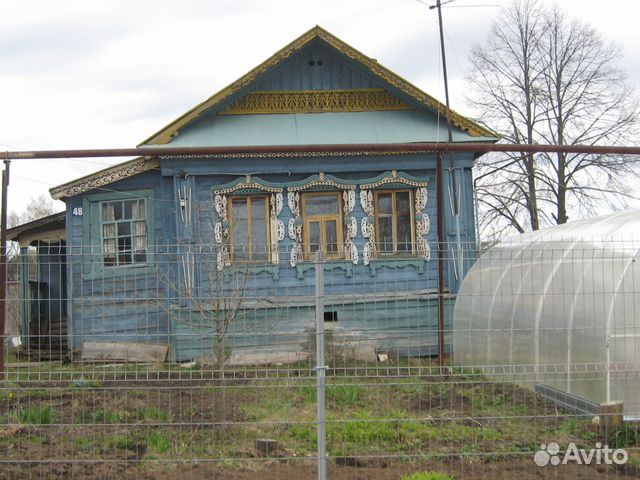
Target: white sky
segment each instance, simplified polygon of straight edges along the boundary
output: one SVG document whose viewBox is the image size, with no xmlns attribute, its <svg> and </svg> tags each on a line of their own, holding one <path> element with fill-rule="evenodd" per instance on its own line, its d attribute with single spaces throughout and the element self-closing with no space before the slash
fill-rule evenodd
<svg viewBox="0 0 640 480">
<path fill-rule="evenodd" d="M 178 0 L 0 0 L 0 150 L 17 150 L 132 147 L 204 99 L 230 83 L 316 24 L 321 26 L 439 99 L 444 99 L 439 50 L 436 11 L 426 7 L 436 0 L 355 0 Z M 468 68 L 467 58 L 472 44 L 486 41 L 492 21 L 500 15 L 500 8 L 480 5 L 504 5 L 509 0 L 457 0 L 443 9 L 452 107 L 461 113 L 471 114 L 465 103 L 464 73 Z M 622 48 L 621 66 L 627 71 L 630 81 L 640 93 L 640 30 L 637 25 L 640 11 L 639 0 L 558 0 L 559 7 L 597 28 L 606 40 L 612 40 Z M 46 192 L 52 187 L 125 159 L 13 161 L 9 200 L 11 210 L 21 211 L 28 198 Z"/>
</svg>

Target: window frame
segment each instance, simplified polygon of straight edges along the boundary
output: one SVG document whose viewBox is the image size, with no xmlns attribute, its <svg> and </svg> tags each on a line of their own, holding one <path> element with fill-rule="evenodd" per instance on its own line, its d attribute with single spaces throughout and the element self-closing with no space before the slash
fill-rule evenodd
<svg viewBox="0 0 640 480">
<path fill-rule="evenodd" d="M 228 196 L 229 205 L 228 210 L 229 234 L 229 254 L 232 261 L 236 262 L 240 261 L 253 264 L 271 263 L 271 253 L 272 248 L 271 241 L 271 209 L 270 195 L 266 193 L 255 193 L 257 194 L 235 195 Z M 248 232 L 249 236 L 247 246 L 252 245 L 253 230 L 251 212 L 251 206 L 252 198 L 264 198 L 265 202 L 265 219 L 266 243 L 265 258 L 257 260 L 253 259 L 253 252 L 250 248 L 249 253 L 250 258 L 244 259 L 236 259 L 234 250 L 235 244 L 233 241 L 233 225 L 234 221 L 233 208 L 234 199 L 243 199 L 247 200 L 247 216 Z"/>
<path fill-rule="evenodd" d="M 143 197 L 138 198 L 112 199 L 97 202 L 99 221 L 100 243 L 102 247 L 102 260 L 104 268 L 118 268 L 132 266 L 144 266 L 147 262 L 146 258 L 149 245 L 148 238 L 148 225 L 147 218 L 148 214 L 147 207 L 147 199 Z M 132 217 L 127 219 L 104 220 L 103 215 L 103 208 L 105 204 L 113 204 L 118 203 L 122 204 L 126 201 L 144 202 L 144 217 L 136 219 Z M 144 221 L 145 229 L 144 237 L 145 239 L 145 248 L 144 250 L 145 258 L 144 262 L 135 262 L 135 238 L 142 236 L 135 233 L 134 223 Z M 120 258 L 122 255 L 118 241 L 121 236 L 118 233 L 118 225 L 128 223 L 130 227 L 130 233 L 122 238 L 128 237 L 130 240 L 129 250 L 130 262 L 121 263 Z M 113 256 L 115 264 L 110 265 L 106 264 L 105 240 L 114 240 L 114 251 Z M 114 235 L 110 237 L 105 237 L 104 231 L 105 224 L 112 224 L 114 227 Z"/>
<path fill-rule="evenodd" d="M 310 224 L 313 222 L 320 222 L 320 238 L 321 246 L 325 259 L 332 260 L 337 260 L 344 259 L 344 237 L 342 212 L 341 191 L 320 191 L 316 192 L 306 192 L 301 195 L 301 210 L 303 222 L 303 250 L 305 260 L 313 260 L 313 253 L 310 249 Z M 334 195 L 337 200 L 338 212 L 334 214 L 310 215 L 307 214 L 307 198 L 314 196 L 326 196 L 328 195 Z M 325 222 L 335 220 L 336 221 L 337 251 L 330 254 L 327 248 L 326 229 L 324 227 Z"/>
<path fill-rule="evenodd" d="M 416 256 L 415 207 L 414 202 L 415 194 L 414 190 L 409 188 L 401 189 L 394 188 L 392 189 L 384 189 L 374 190 L 374 213 L 376 237 L 376 244 L 378 255 L 385 258 L 404 258 Z M 411 234 L 411 251 L 398 251 L 398 220 L 396 193 L 409 193 L 410 218 L 409 218 Z M 392 214 L 381 214 L 386 216 L 390 215 L 392 220 L 392 238 L 393 252 L 383 252 L 380 233 L 380 227 L 379 194 L 391 194 L 392 202 Z"/>
<path fill-rule="evenodd" d="M 126 274 L 133 270 L 141 272 L 155 265 L 155 206 L 153 190 L 132 190 L 128 191 L 85 195 L 82 199 L 83 213 L 82 217 L 76 217 L 69 214 L 73 210 L 72 201 L 68 205 L 67 216 L 74 222 L 77 218 L 81 218 L 83 231 L 82 262 L 82 271 L 85 278 L 98 278 L 110 275 Z M 102 203 L 111 201 L 136 200 L 145 199 L 146 247 L 146 261 L 121 265 L 114 265 L 108 266 L 104 264 L 104 247 L 102 229 Z"/>
</svg>

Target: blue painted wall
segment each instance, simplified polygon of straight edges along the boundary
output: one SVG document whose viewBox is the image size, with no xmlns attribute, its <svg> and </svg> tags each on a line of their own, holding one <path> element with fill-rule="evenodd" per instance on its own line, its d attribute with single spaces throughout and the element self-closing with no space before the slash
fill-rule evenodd
<svg viewBox="0 0 640 480">
<path fill-rule="evenodd" d="M 165 254 L 156 255 L 156 263 L 144 268 L 113 269 L 99 274 L 91 274 L 89 266 L 93 255 L 101 250 L 99 239 L 87 238 L 86 223 L 90 221 L 90 216 L 83 211 L 83 216 L 73 215 L 74 209 L 86 208 L 85 200 L 90 194 L 150 190 L 154 193 L 154 237 L 161 251 L 169 240 L 175 238 L 173 208 L 174 196 L 172 179 L 160 176 L 158 172 L 151 171 L 110 184 L 104 188 L 95 190 L 67 199 L 67 264 L 69 294 L 68 307 L 70 314 L 68 323 L 69 343 L 74 348 L 82 348 L 85 341 L 130 341 L 154 343 L 169 343 L 170 326 L 166 312 L 166 296 L 164 287 L 159 280 L 162 264 L 159 260 L 169 260 Z"/>
<path fill-rule="evenodd" d="M 330 112 L 310 114 L 229 115 L 206 115 L 182 129 L 170 145 L 178 147 L 207 146 L 297 145 L 321 144 L 386 143 L 446 142 L 448 137 L 446 121 L 427 111 L 407 110 L 402 111 L 346 112 Z M 454 126 L 453 137 L 455 142 L 473 142 L 487 140 L 483 137 L 472 137 Z"/>
<path fill-rule="evenodd" d="M 185 360 L 210 349 L 212 330 L 185 319 L 194 314 L 194 304 L 185 292 L 180 251 L 198 251 L 197 244 L 211 250 L 213 243 L 212 193 L 214 188 L 248 172 L 270 182 L 298 181 L 321 171 L 351 181 L 367 180 L 392 169 L 429 179 L 427 213 L 432 223 L 428 238 L 433 254 L 432 261 L 417 261 L 413 264 L 381 262 L 374 268 L 362 264 L 362 251 L 365 241 L 359 228 L 355 241 L 361 256 L 357 266 L 347 261 L 332 262 L 325 273 L 325 290 L 329 309 L 339 313 L 339 329 L 371 335 L 382 349 L 404 349 L 408 353 L 432 353 L 435 344 L 434 327 L 437 316 L 432 295 L 437 289 L 437 248 L 434 155 L 377 156 L 246 159 L 226 160 L 210 159 L 165 159 L 160 170 L 147 172 L 112 184 L 107 187 L 68 199 L 68 213 L 69 331 L 75 348 L 81 348 L 85 341 L 134 341 L 154 343 L 172 343 L 175 360 Z M 239 323 L 232 343 L 239 346 L 260 345 L 271 342 L 303 344 L 313 321 L 312 307 L 315 290 L 314 267 L 308 263 L 293 269 L 288 263 L 292 240 L 287 235 L 280 243 L 280 263 L 278 267 L 250 275 L 242 304 L 251 305 L 242 316 L 244 327 Z M 86 274 L 91 251 L 101 247 L 85 235 L 88 216 L 73 216 L 73 208 L 86 206 L 85 199 L 96 193 L 138 191 L 153 190 L 156 252 L 154 265 L 141 268 L 127 268 L 97 275 Z M 471 191 L 471 155 L 460 155 L 455 158 L 461 205 L 460 229 L 462 241 L 474 243 L 473 205 Z M 195 260 L 195 294 L 201 298 L 216 291 L 207 280 L 215 267 L 215 255 L 202 252 Z M 194 193 L 195 222 L 185 229 L 177 218 L 177 189 L 186 186 Z M 452 189 L 446 189 L 445 213 L 448 240 L 456 239 L 449 197 Z M 460 277 L 448 260 L 447 284 L 452 294 L 456 291 Z M 472 264 L 473 244 L 465 246 L 464 271 Z M 359 220 L 364 216 L 358 195 L 353 215 Z M 292 215 L 286 203 L 279 218 L 286 224 Z M 276 303 L 268 307 L 258 305 L 266 298 Z"/>
</svg>

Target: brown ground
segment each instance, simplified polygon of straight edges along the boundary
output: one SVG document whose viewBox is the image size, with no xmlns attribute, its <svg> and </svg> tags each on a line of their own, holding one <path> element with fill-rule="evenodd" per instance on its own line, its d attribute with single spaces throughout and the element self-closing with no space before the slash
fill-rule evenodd
<svg viewBox="0 0 640 480">
<path fill-rule="evenodd" d="M 317 479 L 316 465 L 309 461 L 273 462 L 261 465 L 255 469 L 222 468 L 208 464 L 200 464 L 189 462 L 182 463 L 174 462 L 159 467 L 162 471 L 149 471 L 150 465 L 131 459 L 124 459 L 111 463 L 64 463 L 44 464 L 36 462 L 19 465 L 7 465 L 0 473 L 0 479 L 21 479 L 26 478 L 49 479 L 67 478 L 90 479 L 110 479 L 119 480 L 124 478 L 156 480 L 198 480 L 208 478 L 236 480 L 263 479 Z M 448 463 L 406 464 L 391 461 L 386 467 L 362 466 L 340 466 L 330 462 L 327 478 L 339 480 L 374 479 L 384 480 L 399 479 L 404 474 L 420 471 L 435 471 L 449 474 L 453 479 L 516 479 L 520 480 L 541 479 L 583 479 L 640 478 L 632 472 L 623 472 L 611 466 L 588 466 L 568 465 L 556 467 L 538 467 L 530 460 L 509 460 L 489 463 L 469 463 L 462 461 L 453 461 Z"/>
<path fill-rule="evenodd" d="M 317 479 L 315 462 L 310 456 L 313 449 L 289 443 L 278 453 L 279 458 L 259 458 L 248 445 L 265 433 L 259 428 L 260 417 L 250 417 L 247 408 L 291 402 L 302 413 L 313 413 L 313 405 L 299 393 L 291 397 L 291 389 L 274 394 L 265 389 L 265 384 L 236 383 L 224 388 L 214 382 L 163 379 L 156 381 L 107 381 L 89 387 L 75 388 L 67 382 L 16 382 L 12 388 L 0 388 L 0 479 L 95 479 L 152 479 L 163 480 L 186 479 Z M 329 458 L 328 479 L 399 479 L 404 474 L 422 471 L 435 471 L 449 474 L 452 478 L 497 479 L 518 479 L 574 478 L 581 479 L 632 478 L 640 473 L 630 469 L 623 471 L 611 466 L 583 466 L 577 465 L 537 467 L 527 445 L 503 455 L 493 455 L 499 445 L 476 440 L 474 454 L 464 455 L 465 442 L 433 440 L 410 451 L 395 444 L 385 449 L 387 457 L 366 451 L 366 446 L 347 453 L 361 456 Z M 447 415 L 462 425 L 480 429 L 495 426 L 496 420 L 480 415 L 477 404 L 483 408 L 501 398 L 515 409 L 529 409 L 539 417 L 531 419 L 531 428 L 553 428 L 562 419 L 553 405 L 540 400 L 529 392 L 508 384 L 443 382 L 435 377 L 433 383 L 441 383 L 438 389 L 421 388 L 410 394 L 401 394 L 392 386 L 382 391 L 390 398 L 376 399 L 374 394 L 364 400 L 367 405 L 387 401 L 421 418 L 433 416 L 436 428 Z M 49 406 L 56 412 L 52 422 L 17 421 L 19 410 Z M 169 445 L 164 451 L 149 439 L 156 434 L 162 434 Z M 425 459 L 425 452 L 444 451 L 444 457 Z M 268 433 L 278 435 L 278 430 L 272 428 Z"/>
</svg>

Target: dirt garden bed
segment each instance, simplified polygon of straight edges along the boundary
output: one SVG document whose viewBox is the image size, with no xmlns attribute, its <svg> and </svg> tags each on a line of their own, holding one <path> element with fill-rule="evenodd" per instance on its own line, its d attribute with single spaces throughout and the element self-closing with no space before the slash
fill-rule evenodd
<svg viewBox="0 0 640 480">
<path fill-rule="evenodd" d="M 231 372 L 232 379 L 219 380 L 197 370 L 187 372 L 171 368 L 113 367 L 108 374 L 92 365 L 45 368 L 49 377 L 16 370 L 0 388 L 0 478 L 199 478 L 289 478 L 294 479 L 315 478 L 316 424 L 316 390 L 311 368 L 253 372 Z M 568 465 L 537 467 L 532 458 L 543 442 L 555 441 L 564 446 L 571 442 L 592 449 L 597 441 L 628 449 L 635 462 L 639 434 L 633 425 L 605 434 L 592 424 L 591 419 L 559 410 L 554 405 L 517 386 L 461 372 L 444 377 L 397 367 L 395 371 L 381 369 L 373 376 L 350 370 L 334 370 L 327 383 L 327 430 L 330 478 L 350 479 L 363 478 L 396 479 L 413 472 L 443 472 L 454 478 L 609 478 L 636 475 L 635 463 L 623 470 L 609 465 Z M 279 449 L 267 459 L 257 453 L 254 442 L 262 437 L 277 440 Z"/>
</svg>

